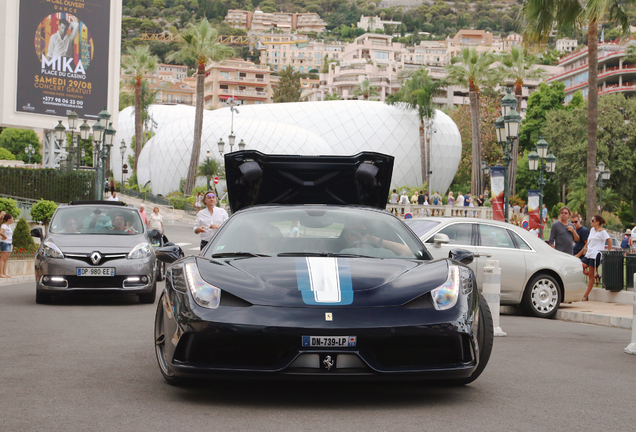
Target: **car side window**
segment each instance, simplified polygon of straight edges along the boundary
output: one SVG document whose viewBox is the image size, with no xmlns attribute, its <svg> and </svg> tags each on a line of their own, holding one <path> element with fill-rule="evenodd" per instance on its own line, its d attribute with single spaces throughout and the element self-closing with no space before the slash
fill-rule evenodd
<svg viewBox="0 0 636 432">
<path fill-rule="evenodd" d="M 513 231 L 509 231 L 509 232 L 512 236 L 519 249 L 524 250 L 532 250 L 530 246 L 522 239 L 523 238 Z"/>
<path fill-rule="evenodd" d="M 484 225 L 479 225 L 481 246 L 491 247 L 508 248 L 514 249 L 516 248 L 511 238 L 507 229 L 500 227 L 489 225 Z"/>
<path fill-rule="evenodd" d="M 443 228 L 437 233 L 446 234 L 449 238 L 450 244 L 465 245 L 471 245 L 472 233 L 472 224 L 466 223 L 456 223 Z M 433 243 L 434 236 L 426 242 L 428 243 Z"/>
</svg>

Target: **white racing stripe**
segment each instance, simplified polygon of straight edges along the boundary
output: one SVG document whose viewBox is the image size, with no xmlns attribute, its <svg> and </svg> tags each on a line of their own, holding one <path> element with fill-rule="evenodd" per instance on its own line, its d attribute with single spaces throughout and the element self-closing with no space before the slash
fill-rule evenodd
<svg viewBox="0 0 636 432">
<path fill-rule="evenodd" d="M 335 258 L 313 257 L 306 258 L 308 269 L 311 289 L 314 293 L 314 298 L 317 303 L 337 303 L 341 301 L 341 295 L 340 282 L 337 259 Z"/>
</svg>

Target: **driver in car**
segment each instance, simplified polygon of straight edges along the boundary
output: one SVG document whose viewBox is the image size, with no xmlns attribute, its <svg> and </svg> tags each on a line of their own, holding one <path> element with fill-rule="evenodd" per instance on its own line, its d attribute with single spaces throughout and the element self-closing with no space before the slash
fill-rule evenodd
<svg viewBox="0 0 636 432">
<path fill-rule="evenodd" d="M 77 226 L 77 222 L 75 218 L 71 217 L 66 221 L 64 229 L 60 232 L 65 233 L 78 233 Z"/>
<path fill-rule="evenodd" d="M 268 223 L 263 225 L 258 228 L 255 237 L 255 242 L 259 252 L 265 253 L 269 253 L 276 252 L 281 241 L 283 237 L 281 231 L 275 226 Z"/>
<path fill-rule="evenodd" d="M 396 255 L 412 255 L 412 251 L 405 245 L 372 235 L 366 226 L 364 222 L 359 221 L 345 224 L 342 234 L 342 237 L 346 243 L 345 247 L 339 252 L 344 253 L 358 253 L 362 250 L 370 251 L 377 248 L 384 249 L 391 252 Z"/>
<path fill-rule="evenodd" d="M 132 232 L 130 227 L 127 228 L 126 223 L 126 221 L 123 214 L 118 213 L 114 215 L 112 222 L 113 228 L 111 228 L 115 231 L 119 231 Z"/>
</svg>

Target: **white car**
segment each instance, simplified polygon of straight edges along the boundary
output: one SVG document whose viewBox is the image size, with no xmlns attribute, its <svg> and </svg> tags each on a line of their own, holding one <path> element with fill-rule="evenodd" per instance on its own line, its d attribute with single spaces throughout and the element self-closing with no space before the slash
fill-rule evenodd
<svg viewBox="0 0 636 432">
<path fill-rule="evenodd" d="M 450 249 L 465 249 L 475 254 L 475 259 L 470 266 L 476 274 L 478 286 L 482 286 L 484 268 L 488 260 L 498 260 L 501 271 L 501 304 L 520 305 L 526 312 L 538 317 L 551 318 L 555 316 L 561 302 L 579 301 L 586 289 L 581 260 L 572 256 L 558 251 L 527 231 L 511 224 L 490 220 L 469 218 L 425 217 L 406 220 L 407 225 L 415 232 L 426 245 L 428 250 L 435 259 L 448 258 Z"/>
</svg>

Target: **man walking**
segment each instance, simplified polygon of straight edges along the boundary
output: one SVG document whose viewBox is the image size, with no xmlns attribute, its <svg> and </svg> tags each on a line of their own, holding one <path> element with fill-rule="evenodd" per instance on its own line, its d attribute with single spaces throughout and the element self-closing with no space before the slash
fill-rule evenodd
<svg viewBox="0 0 636 432">
<path fill-rule="evenodd" d="M 194 233 L 201 235 L 200 249 L 202 250 L 206 246 L 223 223 L 228 219 L 228 215 L 225 209 L 216 206 L 217 200 L 216 194 L 211 191 L 207 191 L 204 197 L 203 202 L 206 208 L 197 213 L 194 230 Z"/>
<path fill-rule="evenodd" d="M 574 225 L 568 221 L 571 213 L 568 207 L 564 206 L 560 209 L 559 218 L 552 226 L 548 243 L 555 249 L 573 256 L 573 246 L 574 242 L 579 240 L 579 236 Z"/>
</svg>

